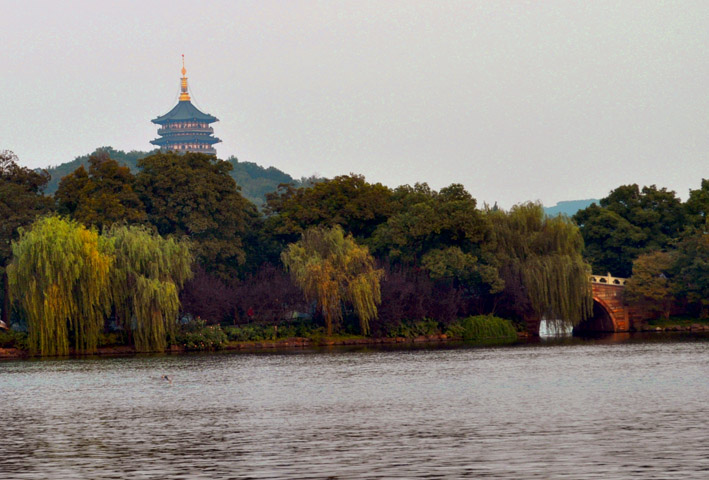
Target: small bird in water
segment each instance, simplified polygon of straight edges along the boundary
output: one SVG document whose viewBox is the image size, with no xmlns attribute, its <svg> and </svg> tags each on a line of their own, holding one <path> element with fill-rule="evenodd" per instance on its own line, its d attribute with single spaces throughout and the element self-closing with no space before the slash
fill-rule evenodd
<svg viewBox="0 0 709 480">
<path fill-rule="evenodd" d="M 173 380 L 171 376 L 169 375 L 163 375 L 161 378 L 166 381 L 172 384 Z"/>
</svg>

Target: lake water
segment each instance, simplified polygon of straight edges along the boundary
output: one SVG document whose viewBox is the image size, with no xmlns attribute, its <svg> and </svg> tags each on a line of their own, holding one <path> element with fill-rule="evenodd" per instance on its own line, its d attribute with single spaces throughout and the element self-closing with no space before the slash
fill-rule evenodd
<svg viewBox="0 0 709 480">
<path fill-rule="evenodd" d="M 303 351 L 283 353 L 200 355 L 0 362 L 0 478 L 4 479 L 379 478 L 570 478 L 709 479 L 709 339 L 675 337 L 609 337 L 596 341 L 555 341 L 495 348 L 452 347 L 385 350 L 378 349 Z M 173 384 L 160 379 L 164 373 L 173 376 Z"/>
</svg>

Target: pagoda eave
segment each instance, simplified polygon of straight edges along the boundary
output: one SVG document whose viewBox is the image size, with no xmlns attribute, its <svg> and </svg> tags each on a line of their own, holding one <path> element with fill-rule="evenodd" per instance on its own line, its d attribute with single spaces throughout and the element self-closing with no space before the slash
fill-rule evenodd
<svg viewBox="0 0 709 480">
<path fill-rule="evenodd" d="M 166 114 L 151 120 L 151 122 L 160 125 L 172 122 L 187 121 L 194 121 L 208 123 L 206 124 L 217 122 L 217 118 L 211 115 L 203 113 L 198 109 L 188 100 L 184 100 L 179 102 L 172 110 Z"/>
<path fill-rule="evenodd" d="M 150 141 L 151 144 L 159 146 L 163 146 L 179 144 L 194 143 L 200 143 L 212 145 L 217 143 L 221 143 L 223 141 L 216 137 L 208 137 L 186 138 L 178 138 L 180 139 L 162 137 Z"/>
</svg>

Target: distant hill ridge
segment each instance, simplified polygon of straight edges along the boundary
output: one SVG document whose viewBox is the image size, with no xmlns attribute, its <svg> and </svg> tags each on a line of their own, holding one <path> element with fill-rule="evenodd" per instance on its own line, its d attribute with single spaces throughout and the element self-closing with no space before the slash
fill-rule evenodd
<svg viewBox="0 0 709 480">
<path fill-rule="evenodd" d="M 544 207 L 546 214 L 550 216 L 556 216 L 560 214 L 563 214 L 571 217 L 580 210 L 585 209 L 593 203 L 599 203 L 599 199 L 587 199 L 583 200 L 562 201 L 551 207 Z"/>
<path fill-rule="evenodd" d="M 242 195 L 261 208 L 265 200 L 265 195 L 275 191 L 280 183 L 292 183 L 297 187 L 322 180 L 318 178 L 307 178 L 295 179 L 290 175 L 274 167 L 265 168 L 253 162 L 243 162 L 232 156 L 227 159 L 232 165 L 231 175 L 241 189 Z M 65 176 L 73 172 L 81 165 L 88 167 L 88 160 L 91 155 L 99 151 L 105 151 L 111 158 L 128 167 L 135 175 L 139 170 L 137 161 L 160 150 L 127 152 L 107 146 L 98 148 L 92 153 L 77 157 L 73 160 L 56 166 L 46 168 L 52 177 L 45 191 L 53 195 L 57 190 L 60 180 Z M 580 210 L 585 208 L 594 203 L 599 203 L 597 199 L 562 201 L 551 207 L 544 207 L 546 214 L 550 216 L 564 214 L 570 217 Z"/>
<path fill-rule="evenodd" d="M 288 174 L 274 167 L 265 168 L 253 162 L 242 162 L 233 156 L 226 160 L 232 164 L 231 175 L 241 189 L 241 194 L 259 207 L 265 202 L 265 195 L 276 190 L 280 183 L 291 183 L 297 186 L 307 183 L 305 179 L 296 180 Z M 90 155 L 99 151 L 105 151 L 110 157 L 119 163 L 128 167 L 135 175 L 139 170 L 137 161 L 160 150 L 147 151 L 134 151 L 126 152 L 109 147 L 100 147 L 90 154 L 80 156 L 69 162 L 46 168 L 52 177 L 45 191 L 49 194 L 54 194 L 58 187 L 60 180 L 65 176 L 73 172 L 83 164 L 87 169 Z"/>
</svg>

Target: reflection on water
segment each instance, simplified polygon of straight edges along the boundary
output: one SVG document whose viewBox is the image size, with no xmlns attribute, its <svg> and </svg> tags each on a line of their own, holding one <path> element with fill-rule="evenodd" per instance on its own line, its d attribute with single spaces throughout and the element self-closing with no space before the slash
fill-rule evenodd
<svg viewBox="0 0 709 480">
<path fill-rule="evenodd" d="M 368 348 L 259 354 L 239 354 L 0 362 L 1 437 L 0 479 L 217 478 L 692 478 L 709 478 L 709 430 L 706 401 L 709 396 L 709 352 L 707 338 L 617 336 L 588 340 L 572 338 L 544 339 L 535 344 L 496 348 L 449 347 L 444 349 L 386 350 Z M 174 377 L 172 385 L 160 379 L 165 373 Z"/>
</svg>

